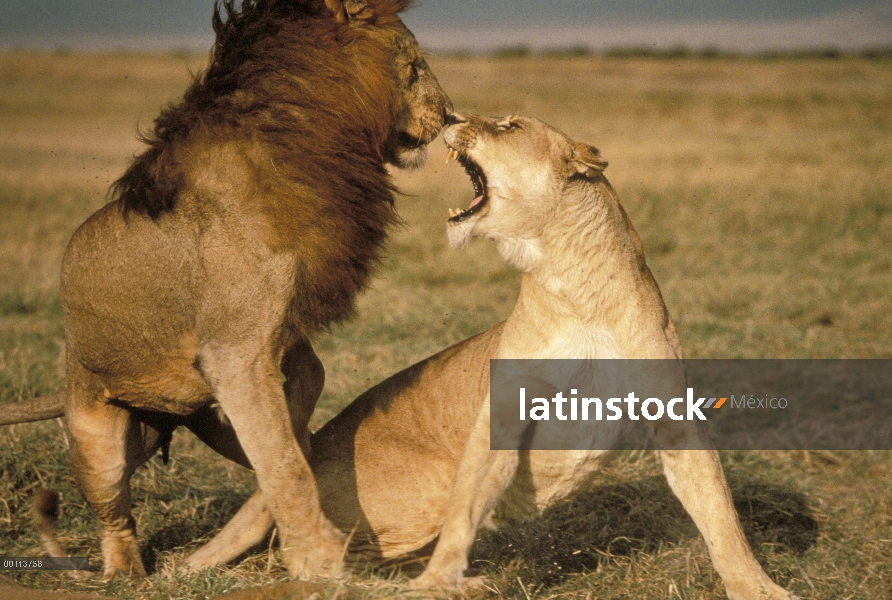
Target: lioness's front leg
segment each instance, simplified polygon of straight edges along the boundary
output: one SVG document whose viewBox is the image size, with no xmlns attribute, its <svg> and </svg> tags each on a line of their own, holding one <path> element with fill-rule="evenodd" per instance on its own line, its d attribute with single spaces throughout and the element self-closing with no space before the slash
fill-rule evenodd
<svg viewBox="0 0 892 600">
<path fill-rule="evenodd" d="M 198 571 L 228 563 L 263 541 L 274 524 L 272 514 L 266 505 L 262 492 L 258 490 L 239 510 L 233 518 L 210 541 L 188 557 L 186 561 L 187 568 L 192 571 Z"/>
<path fill-rule="evenodd" d="M 660 453 L 668 483 L 704 537 L 714 566 L 725 586 L 728 597 L 732 600 L 790 600 L 796 597 L 771 581 L 754 557 L 741 528 L 724 475 L 718 454 L 698 426 L 690 422 L 672 422 L 656 427 L 656 441 L 664 448 Z M 672 446 L 683 448 L 705 448 L 700 450 L 671 450 Z"/>
<path fill-rule="evenodd" d="M 464 579 L 463 573 L 467 567 L 467 556 L 478 528 L 510 483 L 517 469 L 519 456 L 517 451 L 502 450 L 496 451 L 490 450 L 490 398 L 488 393 L 472 428 L 457 471 L 444 522 L 433 554 L 425 571 L 410 584 L 417 589 L 448 589 L 460 586 Z"/>
</svg>

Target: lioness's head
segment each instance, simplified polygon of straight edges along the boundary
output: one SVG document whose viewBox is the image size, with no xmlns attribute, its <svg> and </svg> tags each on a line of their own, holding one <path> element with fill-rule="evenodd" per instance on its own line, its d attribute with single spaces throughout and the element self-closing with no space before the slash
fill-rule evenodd
<svg viewBox="0 0 892 600">
<path fill-rule="evenodd" d="M 470 176 L 474 189 L 474 197 L 467 209 L 454 209 L 448 221 L 448 234 L 451 247 L 463 246 L 474 236 L 489 237 L 499 242 L 500 250 L 515 264 L 527 263 L 521 255 L 535 251 L 535 244 L 543 227 L 552 218 L 566 187 L 577 178 L 598 179 L 607 165 L 596 148 L 572 140 L 561 132 L 535 119 L 516 116 L 493 118 L 457 113 L 450 117 L 450 124 L 444 134 L 447 149 L 447 162 L 456 158 Z"/>
<path fill-rule="evenodd" d="M 338 21 L 356 30 L 363 30 L 383 43 L 389 51 L 392 76 L 397 92 L 394 123 L 384 147 L 384 157 L 386 161 L 400 168 L 417 168 L 424 164 L 427 156 L 427 146 L 438 134 L 452 110 L 452 103 L 439 84 L 422 55 L 415 37 L 395 14 L 409 5 L 410 0 L 325 0 L 325 4 Z M 381 107 L 370 107 L 370 111 Z"/>
</svg>

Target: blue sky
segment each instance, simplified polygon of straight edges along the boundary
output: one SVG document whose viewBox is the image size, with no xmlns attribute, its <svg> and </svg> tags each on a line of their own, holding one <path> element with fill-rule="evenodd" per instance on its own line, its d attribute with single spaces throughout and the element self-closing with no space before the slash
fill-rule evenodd
<svg viewBox="0 0 892 600">
<path fill-rule="evenodd" d="M 482 49 L 515 44 L 547 47 L 583 44 L 594 47 L 642 45 L 718 46 L 733 49 L 837 46 L 851 48 L 892 43 L 892 5 L 886 0 L 457 0 L 421 0 L 404 16 L 424 46 L 445 49 Z M 0 7 L 0 46 L 162 49 L 184 47 L 206 50 L 213 39 L 209 22 L 214 0 L 2 0 Z"/>
</svg>

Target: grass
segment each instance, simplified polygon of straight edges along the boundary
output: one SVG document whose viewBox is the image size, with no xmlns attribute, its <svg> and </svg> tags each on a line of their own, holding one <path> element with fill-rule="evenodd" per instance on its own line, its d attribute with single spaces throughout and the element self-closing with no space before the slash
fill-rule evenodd
<svg viewBox="0 0 892 600">
<path fill-rule="evenodd" d="M 433 57 L 429 60 L 459 111 L 532 114 L 599 148 L 610 164 L 607 172 L 634 222 L 689 357 L 891 358 L 892 347 L 892 60 L 601 57 L 569 56 Z M 202 62 L 199 57 L 4 53 L 0 63 L 0 402 L 11 402 L 61 388 L 62 319 L 57 284 L 60 255 L 75 226 L 105 201 L 105 190 L 139 147 L 135 133 L 150 124 L 160 106 L 178 97 Z M 474 597 L 715 599 L 724 596 L 703 542 L 662 478 L 660 464 L 650 453 L 617 454 L 585 494 L 528 524 L 480 537 L 471 557 L 491 583 Z M 370 384 L 507 316 L 519 281 L 485 241 L 459 252 L 446 249 L 444 226 L 448 206 L 467 206 L 472 189 L 458 167 L 443 164 L 445 148 L 437 141 L 423 171 L 396 174 L 403 225 L 395 230 L 371 288 L 359 301 L 358 318 L 316 341 L 329 376 L 313 425 L 319 426 Z M 726 452 L 722 458 L 747 535 L 767 573 L 803 598 L 892 599 L 892 455 L 888 452 Z M 176 562 L 215 533 L 254 489 L 252 474 L 219 458 L 186 433 L 177 432 L 167 467 L 153 459 L 134 476 L 134 512 L 139 524 L 145 561 L 154 575 L 144 582 L 73 581 L 56 573 L 13 573 L 16 581 L 34 588 L 108 592 L 123 598 L 199 598 L 286 578 L 272 545 L 238 564 L 194 577 L 177 571 Z M 6 426 L 0 432 L 0 555 L 38 555 L 41 545 L 27 517 L 30 495 L 38 485 L 62 491 L 61 538 L 70 550 L 100 564 L 95 518 L 74 488 L 67 468 L 66 437 L 60 422 Z M 384 572 L 369 572 L 351 587 L 332 585 L 324 597 L 408 597 Z"/>
</svg>

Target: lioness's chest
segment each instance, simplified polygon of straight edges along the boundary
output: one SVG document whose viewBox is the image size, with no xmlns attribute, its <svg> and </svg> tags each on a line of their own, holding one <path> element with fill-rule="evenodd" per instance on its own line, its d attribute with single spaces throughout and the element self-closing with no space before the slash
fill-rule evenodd
<svg viewBox="0 0 892 600">
<path fill-rule="evenodd" d="M 595 474 L 602 464 L 606 450 L 538 451 L 521 451 L 520 463 L 518 470 L 511 484 L 501 498 L 494 511 L 493 517 L 496 522 L 503 520 L 518 520 L 532 517 L 558 502 L 571 497 L 589 485 Z"/>
</svg>

